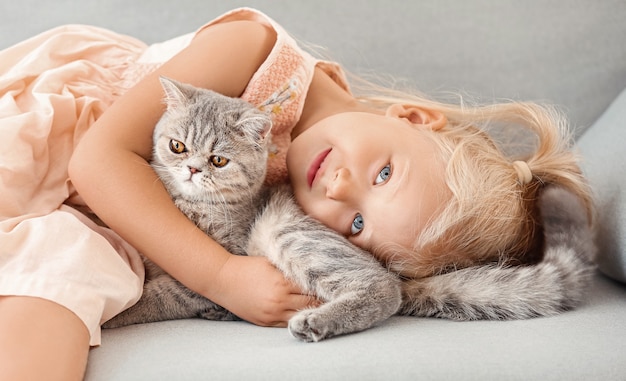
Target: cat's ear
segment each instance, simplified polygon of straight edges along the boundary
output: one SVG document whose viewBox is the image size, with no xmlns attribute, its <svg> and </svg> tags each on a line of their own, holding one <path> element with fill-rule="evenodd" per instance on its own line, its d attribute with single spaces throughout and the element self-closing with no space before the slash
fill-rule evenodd
<svg viewBox="0 0 626 381">
<path fill-rule="evenodd" d="M 273 125 L 271 117 L 267 113 L 263 113 L 263 117 L 262 120 L 259 120 L 259 123 L 262 123 L 259 130 L 259 134 L 261 138 L 261 139 L 265 139 L 270 133 L 272 129 Z"/>
<path fill-rule="evenodd" d="M 159 78 L 164 91 L 165 95 L 164 99 L 168 109 L 174 109 L 182 105 L 185 101 L 189 99 L 189 95 L 188 95 L 184 84 L 167 77 L 161 76 Z"/>
<path fill-rule="evenodd" d="M 244 112 L 240 118 L 240 122 L 245 125 L 244 132 L 254 139 L 254 141 L 259 142 L 263 141 L 270 134 L 272 127 L 272 120 L 270 115 L 254 108 Z"/>
</svg>

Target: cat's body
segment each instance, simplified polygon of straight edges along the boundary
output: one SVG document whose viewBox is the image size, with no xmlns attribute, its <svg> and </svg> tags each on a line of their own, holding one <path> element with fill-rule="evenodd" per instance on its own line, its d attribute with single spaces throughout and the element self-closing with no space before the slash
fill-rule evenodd
<svg viewBox="0 0 626 381">
<path fill-rule="evenodd" d="M 233 254 L 265 256 L 290 279 L 297 283 L 302 289 L 324 301 L 324 305 L 298 312 L 289 322 L 290 333 L 303 341 L 315 341 L 368 328 L 395 314 L 401 303 L 400 281 L 368 253 L 350 244 L 348 240 L 303 213 L 295 202 L 288 186 L 269 188 L 263 186 L 267 159 L 266 138 L 270 124 L 269 116 L 260 112 L 244 101 L 162 79 L 168 102 L 167 110 L 155 129 L 155 150 L 152 164 L 179 209 L 208 234 Z M 106 323 L 107 328 L 162 320 L 197 317 L 215 320 L 233 320 L 238 318 L 220 306 L 188 289 L 146 259 L 146 279 L 143 296 L 138 303 Z"/>
<path fill-rule="evenodd" d="M 544 259 L 537 265 L 521 267 L 480 266 L 422 279 L 401 281 L 380 265 L 371 255 L 352 245 L 343 237 L 304 214 L 296 204 L 287 185 L 268 189 L 262 186 L 266 162 L 265 139 L 269 118 L 245 102 L 163 79 L 169 107 L 155 130 L 155 152 L 152 164 L 179 208 L 204 231 L 235 255 L 264 255 L 290 279 L 325 302 L 319 307 L 300 311 L 289 322 L 290 332 L 299 339 L 313 341 L 369 328 L 396 313 L 418 316 L 431 316 L 461 320 L 486 319 L 515 319 L 554 314 L 574 306 L 580 299 L 592 268 L 589 257 L 593 252 L 589 228 L 583 209 L 569 193 L 557 188 L 546 191 L 540 202 L 545 223 L 546 245 Z M 154 321 L 195 317 L 217 320 L 233 320 L 238 318 L 223 308 L 186 288 L 146 259 L 146 279 L 143 296 L 137 304 L 106 323 L 107 328 Z"/>
</svg>

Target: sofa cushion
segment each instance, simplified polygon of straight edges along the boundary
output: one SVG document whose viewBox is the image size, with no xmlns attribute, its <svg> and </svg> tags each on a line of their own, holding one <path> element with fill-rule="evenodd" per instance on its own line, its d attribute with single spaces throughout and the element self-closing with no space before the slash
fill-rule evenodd
<svg viewBox="0 0 626 381">
<path fill-rule="evenodd" d="M 581 137 L 578 141 L 578 145 L 583 156 L 583 170 L 588 177 L 594 190 L 597 206 L 597 242 L 599 249 L 597 261 L 599 267 L 602 272 L 616 280 L 626 283 L 626 130 L 626 90 L 624 90 L 604 113 Z"/>
<path fill-rule="evenodd" d="M 624 354 L 626 332 L 626 287 L 601 276 L 595 276 L 590 286 L 588 297 L 578 309 L 553 317 L 514 321 L 484 321 L 464 322 L 396 316 L 372 329 L 316 343 L 302 343 L 290 336 L 286 329 L 265 328 L 242 322 L 223 322 L 192 319 L 143 324 L 103 331 L 102 346 L 91 350 L 85 381 L 104 381 L 271 380 L 366 380 L 535 380 L 550 381 L 573 380 L 623 380 L 626 373 Z"/>
</svg>

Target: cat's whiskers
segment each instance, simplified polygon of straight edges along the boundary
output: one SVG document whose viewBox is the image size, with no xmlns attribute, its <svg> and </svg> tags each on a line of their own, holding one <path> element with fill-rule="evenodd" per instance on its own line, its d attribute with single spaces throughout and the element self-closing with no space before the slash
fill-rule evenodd
<svg viewBox="0 0 626 381">
<path fill-rule="evenodd" d="M 152 162 L 151 164 L 141 164 L 144 165 L 149 166 L 155 170 L 156 171 L 160 170 L 164 172 L 168 170 L 168 167 L 164 165 L 160 165 L 156 163 Z M 159 182 L 159 181 L 163 183 L 165 182 L 162 177 L 160 179 L 158 175 L 156 179 L 155 177 L 153 184 L 155 184 Z M 166 188 L 170 188 L 168 184 L 165 184 Z M 159 174 L 157 171 L 157 175 Z"/>
<path fill-rule="evenodd" d="M 222 191 L 218 188 L 215 193 L 216 196 L 219 196 L 220 200 L 215 204 L 219 204 L 222 210 L 223 219 L 224 223 L 229 226 L 228 227 L 229 231 L 233 229 L 233 218 L 232 218 L 230 208 L 226 199 Z"/>
</svg>

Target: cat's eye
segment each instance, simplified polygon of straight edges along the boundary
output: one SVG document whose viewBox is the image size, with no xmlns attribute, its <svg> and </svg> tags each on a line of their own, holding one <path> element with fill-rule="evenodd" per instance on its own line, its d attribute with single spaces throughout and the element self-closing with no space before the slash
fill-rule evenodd
<svg viewBox="0 0 626 381">
<path fill-rule="evenodd" d="M 359 233 L 363 230 L 364 225 L 364 221 L 362 216 L 361 214 L 357 214 L 354 218 L 351 225 L 350 229 L 351 235 L 355 235 Z"/>
<path fill-rule="evenodd" d="M 179 154 L 186 152 L 186 146 L 181 142 L 177 140 L 171 139 L 169 145 L 170 150 L 174 153 Z"/>
<path fill-rule="evenodd" d="M 214 155 L 210 157 L 210 161 L 212 165 L 218 168 L 219 168 L 223 167 L 229 163 L 229 159 L 220 156 Z"/>
<path fill-rule="evenodd" d="M 384 182 L 390 177 L 392 172 L 391 169 L 391 165 L 389 164 L 384 167 L 381 170 L 378 174 L 374 182 L 376 184 L 380 184 Z"/>
</svg>

